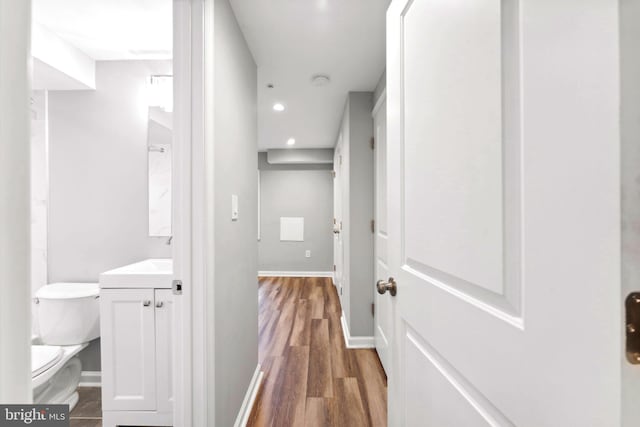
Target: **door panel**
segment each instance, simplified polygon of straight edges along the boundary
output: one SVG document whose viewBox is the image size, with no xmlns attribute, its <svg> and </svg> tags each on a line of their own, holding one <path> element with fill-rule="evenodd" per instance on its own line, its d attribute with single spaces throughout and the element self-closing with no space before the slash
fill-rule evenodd
<svg viewBox="0 0 640 427">
<path fill-rule="evenodd" d="M 100 299 L 101 325 L 101 344 L 103 385 L 102 386 L 102 402 L 104 410 L 156 410 L 156 370 L 154 316 L 154 289 L 101 289 Z"/>
<path fill-rule="evenodd" d="M 449 2 L 444 1 L 415 1 L 405 12 L 403 20 L 404 84 L 404 106 L 421 105 L 421 108 L 405 108 L 403 118 L 404 142 L 405 226 L 404 241 L 406 262 L 417 270 L 428 273 L 435 270 L 495 293 L 502 293 L 503 247 L 502 153 L 500 0 L 482 1 L 471 0 L 457 1 L 457 7 L 443 7 Z M 424 98 L 439 102 L 423 102 Z M 431 40 L 426 47 L 423 40 Z M 435 45 L 443 48 L 428 48 Z"/>
<path fill-rule="evenodd" d="M 514 426 L 511 422 L 485 398 L 440 355 L 433 348 L 423 341 L 415 331 L 407 330 L 404 345 L 406 350 L 405 369 L 405 380 L 407 391 L 407 407 L 414 408 L 409 413 L 406 422 L 406 426 L 419 426 L 423 425 L 440 426 Z M 431 399 L 425 402 L 422 397 L 438 395 L 440 399 Z M 448 401 L 448 405 L 441 404 Z"/>
<path fill-rule="evenodd" d="M 620 424 L 620 244 L 617 38 L 617 6 L 614 0 L 590 0 L 574 3 L 479 0 L 394 0 L 389 8 L 387 25 L 388 257 L 389 274 L 397 279 L 398 293 L 392 300 L 394 337 L 389 382 L 390 426 L 467 426 L 486 425 L 543 427 L 565 425 L 613 426 Z"/>
</svg>

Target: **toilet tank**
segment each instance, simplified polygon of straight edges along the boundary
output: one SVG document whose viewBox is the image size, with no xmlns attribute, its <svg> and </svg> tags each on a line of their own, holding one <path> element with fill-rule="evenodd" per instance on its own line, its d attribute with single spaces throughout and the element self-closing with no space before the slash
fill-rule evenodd
<svg viewBox="0 0 640 427">
<path fill-rule="evenodd" d="M 43 344 L 52 345 L 72 345 L 85 343 L 99 337 L 99 283 L 54 283 L 40 288 L 36 293 L 36 309 L 39 326 L 40 338 Z"/>
</svg>

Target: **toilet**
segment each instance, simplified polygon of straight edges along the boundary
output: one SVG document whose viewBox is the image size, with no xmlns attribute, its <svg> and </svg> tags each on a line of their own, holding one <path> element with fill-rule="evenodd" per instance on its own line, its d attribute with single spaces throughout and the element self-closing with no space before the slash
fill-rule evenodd
<svg viewBox="0 0 640 427">
<path fill-rule="evenodd" d="M 78 353 L 88 345 L 89 341 L 99 337 L 99 283 L 55 283 L 42 287 L 37 291 L 34 299 L 35 307 L 35 316 L 39 332 L 32 345 L 32 379 L 34 403 L 53 404 L 68 404 L 71 411 L 78 401 L 77 388 L 80 380 L 82 368 Z"/>
</svg>

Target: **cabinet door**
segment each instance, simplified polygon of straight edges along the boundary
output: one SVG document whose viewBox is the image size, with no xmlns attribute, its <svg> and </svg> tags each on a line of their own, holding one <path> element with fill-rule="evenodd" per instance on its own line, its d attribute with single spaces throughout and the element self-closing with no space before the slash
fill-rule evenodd
<svg viewBox="0 0 640 427">
<path fill-rule="evenodd" d="M 157 408 L 158 412 L 171 412 L 173 408 L 173 368 L 172 364 L 173 358 L 173 338 L 172 334 L 173 330 L 174 311 L 173 296 L 172 291 L 168 289 L 155 289 L 156 346 L 157 380 Z"/>
<path fill-rule="evenodd" d="M 101 318 L 101 344 L 103 384 L 102 388 L 103 410 L 154 410 L 156 406 L 156 375 L 154 309 L 154 291 L 150 289 L 103 289 L 100 296 Z"/>
</svg>

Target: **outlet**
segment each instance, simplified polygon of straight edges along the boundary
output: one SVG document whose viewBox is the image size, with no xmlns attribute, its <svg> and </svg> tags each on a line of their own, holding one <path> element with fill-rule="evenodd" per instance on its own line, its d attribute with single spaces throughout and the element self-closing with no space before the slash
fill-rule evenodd
<svg viewBox="0 0 640 427">
<path fill-rule="evenodd" d="M 306 250 L 305 252 L 305 256 L 306 258 L 310 258 L 311 256 L 311 252 L 310 250 Z"/>
</svg>

